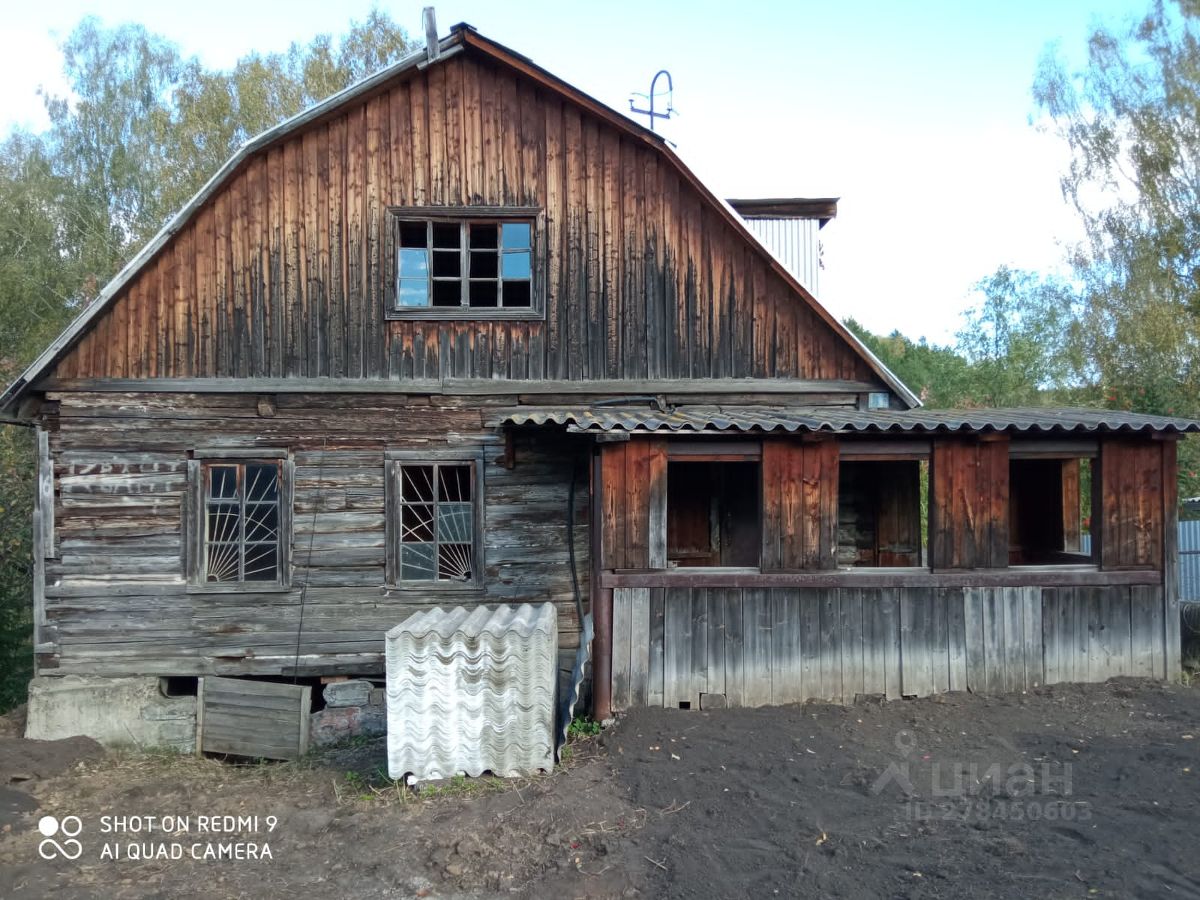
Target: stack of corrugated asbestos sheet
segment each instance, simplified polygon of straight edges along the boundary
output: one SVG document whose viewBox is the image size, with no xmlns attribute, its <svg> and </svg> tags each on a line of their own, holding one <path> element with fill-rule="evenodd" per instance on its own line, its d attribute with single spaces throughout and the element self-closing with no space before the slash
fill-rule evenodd
<svg viewBox="0 0 1200 900">
<path fill-rule="evenodd" d="M 408 776 L 409 784 L 461 774 L 477 776 L 487 771 L 503 776 L 524 775 L 553 768 L 553 733 L 557 671 L 557 623 L 554 605 L 547 603 L 449 609 L 436 608 L 415 614 L 386 634 L 387 732 L 389 774 L 393 779 Z"/>
</svg>

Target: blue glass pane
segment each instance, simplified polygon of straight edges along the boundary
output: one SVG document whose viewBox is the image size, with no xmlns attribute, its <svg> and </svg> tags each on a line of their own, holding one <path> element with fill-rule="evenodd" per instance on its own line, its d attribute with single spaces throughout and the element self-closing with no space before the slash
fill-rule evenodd
<svg viewBox="0 0 1200 900">
<path fill-rule="evenodd" d="M 526 251 L 517 253 L 507 252 L 503 255 L 502 273 L 505 280 L 529 279 L 531 266 L 530 261 L 530 253 Z"/>
<path fill-rule="evenodd" d="M 400 277 L 405 278 L 413 278 L 426 277 L 428 273 L 428 251 L 424 249 L 416 249 L 402 248 L 399 253 Z"/>
<path fill-rule="evenodd" d="M 422 279 L 420 280 L 402 280 L 399 286 L 398 305 L 402 307 L 424 307 L 429 305 L 428 280 Z"/>
<path fill-rule="evenodd" d="M 529 223 L 503 223 L 502 228 L 502 248 L 507 249 L 527 249 L 531 248 L 530 239 L 531 229 Z"/>
</svg>

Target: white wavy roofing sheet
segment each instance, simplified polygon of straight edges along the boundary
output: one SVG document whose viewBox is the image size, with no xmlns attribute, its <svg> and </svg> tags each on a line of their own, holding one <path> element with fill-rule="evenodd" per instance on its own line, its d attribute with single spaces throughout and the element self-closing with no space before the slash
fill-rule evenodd
<svg viewBox="0 0 1200 900">
<path fill-rule="evenodd" d="M 553 768 L 557 659 L 557 617 L 552 603 L 430 610 L 417 613 L 387 632 L 385 641 L 388 763 L 390 778 L 407 777 L 409 784 L 461 774 L 478 776 L 488 771 L 507 778 Z"/>
</svg>

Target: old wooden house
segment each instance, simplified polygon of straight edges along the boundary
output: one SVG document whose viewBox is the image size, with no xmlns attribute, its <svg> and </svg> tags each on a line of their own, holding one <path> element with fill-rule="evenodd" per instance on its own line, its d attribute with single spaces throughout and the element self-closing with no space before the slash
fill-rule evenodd
<svg viewBox="0 0 1200 900">
<path fill-rule="evenodd" d="M 198 675 L 298 679 L 382 672 L 383 632 L 420 607 L 553 601 L 564 654 L 573 655 L 580 629 L 575 593 L 594 616 L 594 714 L 645 704 L 695 708 L 1021 688 L 1124 674 L 1168 678 L 1180 668 L 1175 566 L 1176 438 L 1195 423 L 1119 413 L 1049 409 L 931 412 L 847 331 L 657 136 L 466 25 L 447 38 L 249 142 L 0 398 L 5 415 L 36 425 L 41 455 L 35 548 L 36 692 L 74 700 L 35 705 L 31 727 L 46 735 L 76 728 L 97 708 L 129 735 L 153 735 L 151 694 L 188 694 Z M 1079 552 L 1083 519 L 1090 518 L 1090 555 Z"/>
</svg>

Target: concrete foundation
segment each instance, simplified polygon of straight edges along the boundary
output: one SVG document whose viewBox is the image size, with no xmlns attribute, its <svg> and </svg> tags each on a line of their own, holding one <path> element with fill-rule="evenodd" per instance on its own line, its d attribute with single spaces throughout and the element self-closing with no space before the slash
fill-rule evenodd
<svg viewBox="0 0 1200 900">
<path fill-rule="evenodd" d="M 108 747 L 168 748 L 194 753 L 196 738 L 196 697 L 165 697 L 160 689 L 160 680 L 154 676 L 111 678 L 68 675 L 60 677 L 37 676 L 30 682 L 26 738 L 50 741 L 78 735 L 87 736 Z"/>
</svg>

